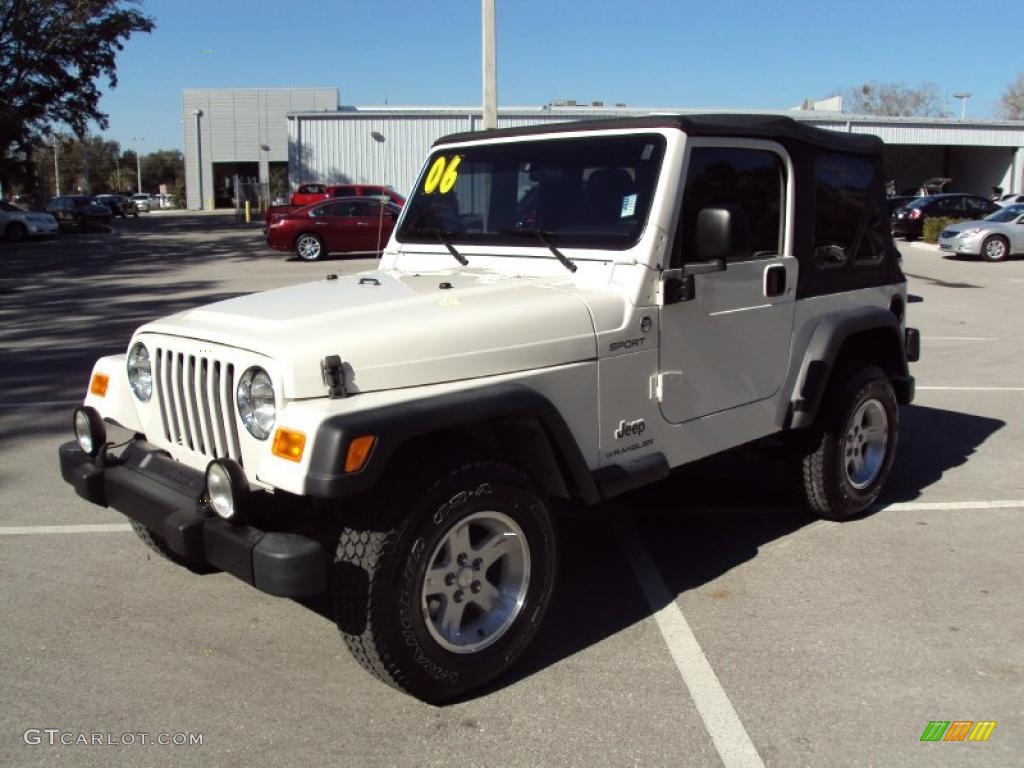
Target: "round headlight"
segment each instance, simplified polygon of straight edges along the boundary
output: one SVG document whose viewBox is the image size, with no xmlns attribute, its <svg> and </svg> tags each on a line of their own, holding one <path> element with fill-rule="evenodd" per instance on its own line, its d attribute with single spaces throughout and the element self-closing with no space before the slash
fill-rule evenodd
<svg viewBox="0 0 1024 768">
<path fill-rule="evenodd" d="M 220 459 L 209 462 L 206 472 L 206 484 L 210 504 L 218 516 L 230 522 L 240 522 L 243 515 L 248 485 L 243 472 L 237 464 L 228 459 Z"/>
<path fill-rule="evenodd" d="M 242 421 L 249 433 L 258 439 L 263 440 L 268 438 L 274 426 L 276 415 L 275 395 L 270 375 L 260 367 L 253 367 L 245 371 L 239 381 L 236 392 L 237 408 Z"/>
<path fill-rule="evenodd" d="M 127 372 L 130 385 L 137 398 L 143 402 L 147 402 L 151 399 L 153 386 L 152 366 L 148 350 L 142 342 L 137 342 L 132 346 L 127 359 Z"/>
<path fill-rule="evenodd" d="M 82 451 L 94 458 L 99 453 L 106 441 L 106 433 L 102 419 L 97 411 L 93 407 L 84 406 L 78 408 L 74 411 L 73 424 L 76 439 Z"/>
</svg>

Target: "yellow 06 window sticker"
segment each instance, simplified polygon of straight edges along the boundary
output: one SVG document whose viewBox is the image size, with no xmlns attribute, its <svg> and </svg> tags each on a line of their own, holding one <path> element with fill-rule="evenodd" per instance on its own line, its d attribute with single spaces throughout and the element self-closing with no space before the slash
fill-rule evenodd
<svg viewBox="0 0 1024 768">
<path fill-rule="evenodd" d="M 458 155 L 448 158 L 442 155 L 438 157 L 431 166 L 423 185 L 423 192 L 430 195 L 436 191 L 442 194 L 446 194 L 453 188 L 458 176 L 458 167 L 463 157 Z"/>
</svg>

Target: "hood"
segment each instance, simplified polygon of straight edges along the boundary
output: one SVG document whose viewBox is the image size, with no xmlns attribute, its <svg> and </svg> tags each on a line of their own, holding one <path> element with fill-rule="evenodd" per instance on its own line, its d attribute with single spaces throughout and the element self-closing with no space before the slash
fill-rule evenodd
<svg viewBox="0 0 1024 768">
<path fill-rule="evenodd" d="M 970 229 L 981 228 L 986 229 L 991 228 L 994 222 L 989 222 L 976 220 L 970 221 L 963 221 L 951 224 L 943 228 L 942 233 L 948 232 L 959 233 Z"/>
<path fill-rule="evenodd" d="M 415 274 L 369 272 L 238 297 L 180 313 L 143 326 L 139 331 L 180 336 L 245 349 L 272 358 L 283 379 L 283 394 L 288 399 L 326 396 L 320 370 L 321 359 L 336 353 L 343 361 L 350 390 L 364 392 L 445 382 L 557 365 L 597 358 L 595 330 L 587 302 L 573 291 L 571 282 L 509 276 L 476 270 Z"/>
</svg>

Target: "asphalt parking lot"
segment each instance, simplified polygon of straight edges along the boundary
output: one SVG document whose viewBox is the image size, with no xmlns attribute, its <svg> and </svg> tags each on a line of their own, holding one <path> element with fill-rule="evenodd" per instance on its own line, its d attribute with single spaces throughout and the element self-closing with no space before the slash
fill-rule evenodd
<svg viewBox="0 0 1024 768">
<path fill-rule="evenodd" d="M 258 231 L 222 216 L 160 213 L 114 223 L 113 231 L 64 235 L 55 240 L 0 246 L 0 583 L 5 615 L 0 636 L 0 765 L 352 766 L 521 765 L 1017 766 L 1024 751 L 1024 611 L 1019 593 L 1024 580 L 1024 375 L 1024 258 L 997 264 L 943 258 L 928 246 L 900 244 L 912 299 L 908 313 L 924 337 L 916 403 L 902 410 L 903 430 L 896 467 L 878 510 L 845 525 L 809 519 L 797 507 L 777 463 L 742 452 L 700 463 L 600 510 L 569 510 L 560 521 L 562 577 L 548 618 L 537 640 L 511 672 L 477 697 L 442 709 L 424 705 L 373 680 L 350 659 L 331 620 L 309 606 L 264 595 L 227 575 L 196 576 L 148 554 L 117 513 L 82 502 L 59 478 L 57 444 L 70 438 L 70 414 L 97 355 L 123 351 L 133 327 L 147 319 L 215 299 L 366 268 L 373 261 L 336 258 L 312 265 L 265 250 Z M 919 741 L 932 720 L 997 721 L 985 743 Z M 128 734 L 202 734 L 201 744 L 60 744 L 60 734 Z M 52 747 L 43 729 L 58 729 Z"/>
</svg>

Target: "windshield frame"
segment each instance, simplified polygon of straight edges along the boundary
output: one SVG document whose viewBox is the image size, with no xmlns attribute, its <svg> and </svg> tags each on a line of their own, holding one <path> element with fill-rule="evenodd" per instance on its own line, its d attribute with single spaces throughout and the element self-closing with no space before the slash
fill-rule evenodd
<svg viewBox="0 0 1024 768">
<path fill-rule="evenodd" d="M 650 227 L 670 150 L 669 138 L 664 131 L 646 129 L 633 131 L 590 131 L 504 140 L 434 145 L 408 197 L 394 235 L 396 241 L 404 245 L 438 245 L 437 232 L 442 231 L 448 242 L 481 247 L 548 249 L 545 245 L 522 235 L 540 232 L 559 249 L 595 252 L 631 250 L 640 243 Z M 586 164 L 568 163 L 563 170 L 566 176 L 578 171 L 575 183 L 582 187 L 597 170 L 623 168 L 631 174 L 637 193 L 624 196 L 623 201 L 632 196 L 636 212 L 635 228 L 620 235 L 609 231 L 584 231 L 580 222 L 569 221 L 566 231 L 539 227 L 517 220 L 511 228 L 497 221 L 478 232 L 457 231 L 447 227 L 412 227 L 413 217 L 426 213 L 424 185 L 438 158 L 470 155 L 470 161 L 486 162 L 490 154 L 499 159 L 501 151 L 513 148 L 510 159 L 509 175 L 531 173 L 530 163 L 523 164 L 532 149 L 541 156 L 551 148 L 572 143 L 578 147 L 590 142 L 611 142 L 624 152 L 634 143 L 642 155 L 631 168 L 625 164 L 597 165 L 604 156 L 598 150 L 593 153 L 593 161 L 584 155 Z M 542 185 L 538 181 L 531 190 L 518 189 L 513 219 L 517 219 L 527 196 Z M 479 175 L 492 179 L 502 172 L 493 170 Z M 637 171 L 643 167 L 646 171 L 642 179 L 637 180 Z M 653 145 L 649 155 L 645 156 L 647 144 Z M 574 195 L 583 195 L 580 188 Z M 643 204 L 635 201 L 645 197 Z"/>
</svg>

